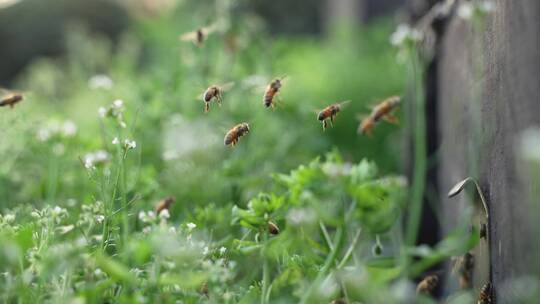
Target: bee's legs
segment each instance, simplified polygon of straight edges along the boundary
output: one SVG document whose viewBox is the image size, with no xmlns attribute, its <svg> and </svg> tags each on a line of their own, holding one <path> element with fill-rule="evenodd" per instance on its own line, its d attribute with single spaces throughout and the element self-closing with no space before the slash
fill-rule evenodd
<svg viewBox="0 0 540 304">
<path fill-rule="evenodd" d="M 219 106 L 221 107 L 222 103 L 222 98 L 221 94 L 220 94 L 216 96 L 216 100 Z"/>
<path fill-rule="evenodd" d="M 323 132 L 327 127 L 327 120 L 323 120 L 322 122 Z"/>
<path fill-rule="evenodd" d="M 398 124 L 399 122 L 397 117 L 391 114 L 386 114 L 388 115 L 383 116 L 383 119 L 388 122 L 392 124 Z"/>
<path fill-rule="evenodd" d="M 334 117 L 333 115 L 331 116 L 330 117 L 331 126 L 333 127 Z"/>
<path fill-rule="evenodd" d="M 207 113 L 209 112 L 209 102 L 205 102 L 205 105 L 204 112 Z"/>
</svg>

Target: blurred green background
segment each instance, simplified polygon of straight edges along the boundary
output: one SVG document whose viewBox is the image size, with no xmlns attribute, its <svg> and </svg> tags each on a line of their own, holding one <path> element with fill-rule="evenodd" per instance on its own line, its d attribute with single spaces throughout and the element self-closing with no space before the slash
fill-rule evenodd
<svg viewBox="0 0 540 304">
<path fill-rule="evenodd" d="M 24 0 L 0 10 L 0 42 L 14 47 L 1 48 L 2 65 L 10 62 L 17 65 L 9 75 L 2 74 L 2 86 L 26 92 L 26 100 L 13 110 L 2 107 L 0 125 L 0 208 L 11 208 L 23 203 L 41 205 L 46 202 L 93 201 L 93 185 L 80 161 L 87 153 L 102 149 L 113 152 L 112 139 L 117 136 L 134 139 L 137 143 L 136 155 L 127 160 L 133 169 L 127 178 L 130 191 L 141 194 L 140 206 L 150 206 L 164 196 L 175 196 L 179 204 L 174 205 L 173 216 L 189 216 L 191 207 L 211 203 L 223 205 L 229 202 L 241 204 L 271 184 L 270 173 L 285 172 L 333 149 L 338 149 L 347 161 L 358 161 L 365 157 L 376 161 L 383 174 L 400 170 L 402 147 L 399 126 L 380 123 L 372 138 L 357 135 L 358 115 L 367 114 L 374 103 L 391 95 L 400 95 L 404 88 L 404 67 L 398 64 L 388 38 L 394 27 L 392 17 L 400 1 L 386 1 L 374 6 L 373 1 L 351 2 L 359 11 L 352 14 L 342 7 L 328 8 L 328 1 L 296 1 L 288 6 L 288 1 L 277 1 L 273 6 L 264 1 L 40 1 Z M 124 100 L 128 129 L 116 130 L 98 117 L 98 109 L 117 99 Z M 222 84 L 231 81 L 236 85 L 224 95 L 224 105 L 220 108 L 213 103 L 209 114 L 203 114 L 202 92 L 211 84 Z M 334 102 L 348 99 L 353 100 L 338 116 L 334 127 L 323 132 L 315 112 Z M 263 108 L 262 101 L 264 88 L 271 78 L 288 75 L 280 93 L 282 102 L 275 110 Z M 203 47 L 178 40 L 181 34 L 212 23 L 220 24 L 219 29 L 210 35 Z M 253 132 L 241 139 L 237 148 L 224 147 L 222 142 L 225 131 L 243 120 L 250 123 Z M 78 128 L 75 137 L 55 136 L 40 141 L 39 134 L 53 129 L 66 120 L 73 121 Z M 95 87 L 99 78 L 112 81 L 111 86 Z"/>
</svg>

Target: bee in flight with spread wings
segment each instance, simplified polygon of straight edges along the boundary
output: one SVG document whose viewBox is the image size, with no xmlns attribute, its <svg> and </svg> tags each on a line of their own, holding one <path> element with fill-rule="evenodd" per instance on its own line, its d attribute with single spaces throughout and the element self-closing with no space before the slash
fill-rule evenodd
<svg viewBox="0 0 540 304">
<path fill-rule="evenodd" d="M 185 33 L 180 36 L 180 40 L 185 41 L 192 42 L 196 45 L 200 47 L 205 42 L 209 35 L 219 29 L 218 23 L 214 23 L 214 24 L 204 27 L 199 28 L 193 31 Z"/>
<path fill-rule="evenodd" d="M 18 103 L 19 103 L 24 100 L 24 97 L 22 93 L 18 92 L 11 92 L 7 90 L 2 89 L 0 90 L 8 92 L 8 94 L 4 96 L 1 97 L 0 102 L 0 107 L 8 106 L 12 108 Z"/>
<path fill-rule="evenodd" d="M 318 112 L 317 117 L 318 120 L 322 122 L 323 131 L 327 129 L 328 124 L 328 120 L 330 120 L 332 127 L 335 118 L 340 111 L 342 111 L 343 107 L 351 101 L 349 100 L 345 101 L 336 103 L 330 105 Z"/>
<path fill-rule="evenodd" d="M 215 99 L 219 106 L 221 106 L 223 99 L 223 92 L 230 90 L 233 86 L 234 85 L 233 81 L 223 85 L 212 85 L 206 89 L 204 93 L 203 94 L 203 101 L 205 104 L 204 112 L 207 113 L 209 110 L 210 106 L 210 102 Z"/>
<path fill-rule="evenodd" d="M 164 199 L 158 202 L 158 203 L 155 207 L 155 211 L 158 216 L 164 210 L 169 210 L 171 205 L 175 202 L 175 198 L 173 197 L 168 197 Z"/>
<path fill-rule="evenodd" d="M 250 128 L 249 124 L 244 122 L 237 125 L 230 129 L 226 134 L 224 138 L 224 144 L 227 145 L 235 146 L 239 139 L 241 137 L 249 133 L 250 132 Z"/>
<path fill-rule="evenodd" d="M 279 92 L 282 86 L 282 84 L 283 80 L 288 76 L 282 76 L 284 77 L 274 79 L 267 87 L 264 94 L 263 99 L 264 104 L 266 108 L 270 107 L 274 108 L 276 103 L 276 99 Z"/>
<path fill-rule="evenodd" d="M 364 134 L 371 135 L 374 127 L 376 123 L 382 119 L 390 123 L 397 124 L 398 120 L 396 116 L 393 115 L 393 111 L 397 108 L 401 101 L 401 98 L 398 96 L 393 96 L 384 100 L 375 106 L 369 116 L 363 117 L 359 117 L 361 120 L 360 124 L 358 128 L 358 134 Z"/>
</svg>

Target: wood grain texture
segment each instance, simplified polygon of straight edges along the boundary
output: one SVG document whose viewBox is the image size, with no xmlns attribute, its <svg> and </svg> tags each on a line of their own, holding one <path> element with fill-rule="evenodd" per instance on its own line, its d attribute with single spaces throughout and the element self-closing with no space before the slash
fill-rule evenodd
<svg viewBox="0 0 540 304">
<path fill-rule="evenodd" d="M 530 228 L 531 210 L 526 190 L 534 186 L 519 174 L 517 157 L 515 152 L 517 140 L 522 131 L 531 126 L 540 126 L 540 0 L 496 0 L 496 13 L 486 19 L 486 31 L 480 36 L 482 56 L 478 56 L 473 47 L 473 31 L 469 23 L 454 15 L 443 38 L 439 56 L 438 93 L 438 106 L 440 149 L 439 183 L 441 191 L 441 202 L 445 216 L 444 226 L 446 231 L 457 224 L 456 220 L 467 202 L 465 196 L 455 199 L 446 199 L 445 192 L 457 182 L 471 174 L 471 159 L 478 159 L 478 176 L 491 208 L 491 253 L 493 282 L 497 295 L 498 303 L 513 303 L 511 288 L 506 288 L 512 280 L 528 274 L 538 255 L 533 250 L 536 239 Z M 476 78 L 474 71 L 475 60 L 483 57 L 483 68 Z M 473 99 L 474 86 L 480 86 L 482 95 L 478 101 Z M 479 127 L 480 141 L 474 139 L 474 127 Z M 474 113 L 474 102 L 478 102 L 479 113 Z M 479 124 L 474 122 L 480 116 Z"/>
</svg>

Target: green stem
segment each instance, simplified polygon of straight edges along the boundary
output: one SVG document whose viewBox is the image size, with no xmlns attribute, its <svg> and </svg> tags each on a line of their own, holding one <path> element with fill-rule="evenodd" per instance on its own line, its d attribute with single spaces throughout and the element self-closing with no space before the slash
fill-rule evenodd
<svg viewBox="0 0 540 304">
<path fill-rule="evenodd" d="M 126 245 L 129 235 L 129 211 L 127 198 L 126 175 L 126 169 L 125 160 L 127 153 L 127 149 L 125 149 L 120 165 L 121 175 L 121 183 L 120 181 L 122 196 L 122 209 L 123 235 L 122 233 L 123 239 L 123 244 Z"/>
<path fill-rule="evenodd" d="M 418 70 L 418 54 L 414 50 L 412 53 L 411 67 L 413 79 L 413 88 L 412 97 L 415 102 L 414 127 L 414 162 L 413 185 L 411 200 L 411 207 L 409 211 L 409 217 L 407 225 L 406 246 L 412 246 L 416 243 L 419 226 L 420 224 L 426 177 L 426 135 L 425 108 L 421 82 L 422 78 Z"/>
<path fill-rule="evenodd" d="M 267 297 L 266 295 L 268 291 L 269 282 L 270 280 L 269 265 L 268 260 L 265 256 L 264 251 L 266 246 L 261 247 L 261 256 L 263 259 L 263 274 L 262 281 L 261 300 L 261 304 L 266 304 L 267 302 Z M 266 232 L 264 232 L 263 235 L 263 241 L 265 245 L 268 238 L 268 236 Z"/>
</svg>

